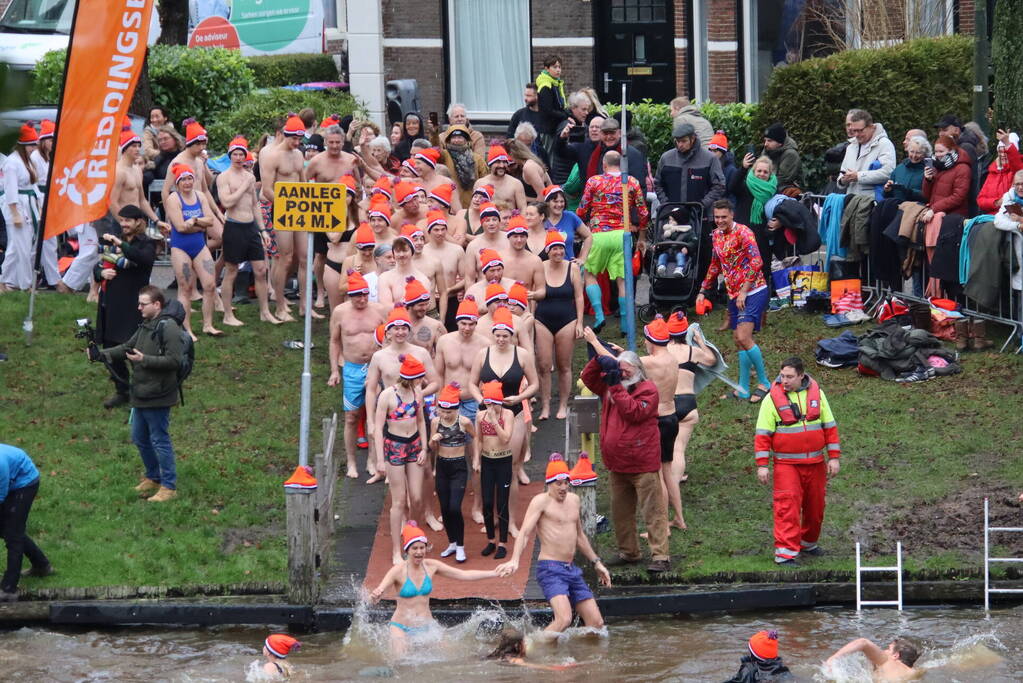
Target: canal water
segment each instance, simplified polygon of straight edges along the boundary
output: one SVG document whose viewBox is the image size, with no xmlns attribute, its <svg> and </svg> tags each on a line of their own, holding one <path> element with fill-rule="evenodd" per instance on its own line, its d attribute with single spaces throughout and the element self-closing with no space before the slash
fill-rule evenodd
<svg viewBox="0 0 1023 683">
<path fill-rule="evenodd" d="M 483 658 L 495 644 L 494 630 L 504 618 L 500 612 L 481 610 L 460 625 L 440 629 L 412 646 L 407 660 L 390 667 L 386 658 L 387 626 L 358 616 L 349 632 L 298 635 L 304 645 L 289 658 L 300 681 L 367 681 L 382 678 L 399 681 L 458 683 L 550 680 L 587 682 L 724 681 L 735 672 L 749 636 L 761 629 L 778 629 L 781 656 L 800 681 L 870 681 L 865 661 L 855 657 L 828 671 L 822 667 L 823 659 L 846 642 L 861 635 L 884 645 L 895 636 L 910 637 L 924 648 L 918 665 L 925 681 L 1023 681 L 1023 608 L 999 609 L 987 616 L 981 609 L 912 609 L 902 612 L 878 608 L 858 615 L 848 608 L 747 614 L 610 620 L 606 635 L 574 630 L 557 645 L 532 644 L 529 659 L 540 663 L 576 665 L 564 672 L 548 673 L 497 664 Z M 257 663 L 266 629 L 225 627 L 206 629 L 127 628 L 107 630 L 59 630 L 25 628 L 0 634 L 0 680 L 29 682 L 44 681 L 263 681 Z"/>
</svg>

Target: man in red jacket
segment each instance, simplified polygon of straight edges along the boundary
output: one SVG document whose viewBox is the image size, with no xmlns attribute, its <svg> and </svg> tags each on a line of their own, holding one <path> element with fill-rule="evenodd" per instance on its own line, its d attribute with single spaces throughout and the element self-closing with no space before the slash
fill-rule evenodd
<svg viewBox="0 0 1023 683">
<path fill-rule="evenodd" d="M 581 375 L 582 382 L 603 401 L 599 438 L 603 462 L 610 472 L 612 515 L 619 556 L 606 562 L 608 566 L 639 563 L 642 559 L 637 533 L 636 514 L 638 507 L 646 523 L 651 551 L 651 561 L 647 568 L 648 572 L 664 572 L 670 570 L 668 519 L 667 505 L 660 481 L 660 438 L 657 421 L 658 393 L 656 385 L 646 378 L 641 362 L 634 352 L 622 352 L 617 359 L 602 344 L 588 326 L 584 331 L 584 337 L 597 354 L 585 366 Z"/>
</svg>

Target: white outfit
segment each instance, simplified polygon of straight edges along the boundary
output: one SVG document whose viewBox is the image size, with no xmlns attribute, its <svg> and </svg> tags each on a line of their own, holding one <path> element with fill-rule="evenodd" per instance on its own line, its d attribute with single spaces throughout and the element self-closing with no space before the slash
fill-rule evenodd
<svg viewBox="0 0 1023 683">
<path fill-rule="evenodd" d="M 43 242 L 41 257 L 41 265 L 48 285 L 54 286 L 61 280 L 57 260 L 57 237 L 51 237 Z M 37 148 L 30 154 L 30 160 L 34 165 L 37 178 L 37 183 L 40 189 L 40 212 L 45 196 L 44 189 L 49 176 L 49 162 L 45 160 Z"/>
<path fill-rule="evenodd" d="M 73 290 L 78 291 L 84 288 L 91 280 L 93 269 L 99 260 L 98 251 L 98 235 L 92 223 L 86 223 L 77 227 L 79 244 L 78 253 L 62 278 L 66 286 Z"/>
<path fill-rule="evenodd" d="M 6 224 L 7 248 L 0 275 L 0 280 L 6 285 L 23 290 L 31 289 L 34 277 L 34 262 L 33 243 L 39 219 L 40 205 L 38 188 L 32 183 L 29 171 L 19 154 L 15 152 L 8 156 L 3 166 L 3 182 L 2 213 Z M 19 226 L 15 225 L 10 204 L 18 204 L 23 223 Z"/>
<path fill-rule="evenodd" d="M 366 280 L 369 287 L 369 293 L 368 298 L 369 302 L 374 303 L 379 302 L 378 295 L 378 281 L 379 273 L 375 271 L 365 275 L 364 278 Z"/>
<path fill-rule="evenodd" d="M 875 186 L 883 186 L 890 177 L 896 165 L 896 155 L 894 146 L 881 123 L 874 122 L 875 129 L 872 138 L 865 144 L 861 145 L 853 138 L 846 149 L 841 167 L 841 171 L 852 170 L 857 172 L 857 180 L 847 185 L 847 193 L 875 197 Z M 880 168 L 870 171 L 870 167 L 875 161 L 880 164 Z M 841 187 L 846 187 L 842 182 L 840 174 L 837 184 Z"/>
<path fill-rule="evenodd" d="M 1023 290 L 1023 267 L 1019 264 L 1023 263 L 1023 237 L 1019 230 L 1020 224 L 1012 220 L 1006 212 L 1005 207 L 1015 203 L 1014 189 L 1010 188 L 1003 197 L 1001 206 L 994 219 L 994 228 L 1007 232 L 1011 235 L 1011 247 L 1014 253 L 1012 261 L 1012 269 L 1010 275 L 1010 283 L 1013 290 Z"/>
</svg>

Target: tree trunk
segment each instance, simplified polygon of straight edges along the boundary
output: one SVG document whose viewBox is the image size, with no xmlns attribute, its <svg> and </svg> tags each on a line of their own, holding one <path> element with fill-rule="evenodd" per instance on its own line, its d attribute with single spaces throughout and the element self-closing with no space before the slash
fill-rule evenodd
<svg viewBox="0 0 1023 683">
<path fill-rule="evenodd" d="M 148 61 L 149 49 L 147 48 L 145 57 L 129 110 L 130 112 L 144 117 L 148 121 L 148 116 L 154 104 L 153 95 L 148 74 Z"/>
<path fill-rule="evenodd" d="M 188 7 L 188 0 L 160 0 L 157 7 L 161 25 L 161 34 L 157 43 L 167 45 L 187 45 L 189 12 Z"/>
</svg>

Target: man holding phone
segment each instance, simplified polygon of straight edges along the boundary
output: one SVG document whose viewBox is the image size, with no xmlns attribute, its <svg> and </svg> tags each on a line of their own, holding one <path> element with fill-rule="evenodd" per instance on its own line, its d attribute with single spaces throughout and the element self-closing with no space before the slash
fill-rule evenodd
<svg viewBox="0 0 1023 683">
<path fill-rule="evenodd" d="M 841 165 L 841 172 L 837 178 L 837 184 L 849 194 L 856 194 L 874 197 L 878 194 L 876 189 L 885 185 L 896 165 L 895 149 L 882 124 L 874 121 L 869 112 L 861 109 L 853 109 L 848 112 L 846 119 L 846 132 L 851 138 Z"/>
<path fill-rule="evenodd" d="M 801 173 L 801 157 L 795 140 L 787 134 L 785 127 L 779 122 L 775 122 L 766 129 L 764 135 L 764 154 L 770 158 L 775 165 L 778 184 L 777 192 L 782 193 L 789 188 L 794 188 L 798 190 Z M 752 144 L 746 152 L 754 155 Z"/>
</svg>

